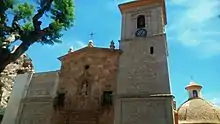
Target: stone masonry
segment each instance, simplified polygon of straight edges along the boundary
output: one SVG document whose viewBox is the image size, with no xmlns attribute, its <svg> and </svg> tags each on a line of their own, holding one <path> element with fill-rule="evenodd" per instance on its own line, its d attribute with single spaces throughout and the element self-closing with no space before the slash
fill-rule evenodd
<svg viewBox="0 0 220 124">
<path fill-rule="evenodd" d="M 66 94 L 66 99 L 64 108 L 60 111 L 54 111 L 54 115 L 53 124 L 57 124 L 62 123 L 66 119 L 71 123 L 78 123 L 82 121 L 86 123 L 92 123 L 109 124 L 113 124 L 113 106 L 106 107 L 102 103 L 102 96 L 105 91 L 111 91 L 115 94 L 116 85 L 117 65 L 120 52 L 119 50 L 104 48 L 91 47 L 87 47 L 77 51 L 73 52 L 66 55 L 60 58 L 62 65 L 60 73 L 59 83 L 57 91 L 65 90 Z M 84 89 L 83 85 L 84 81 L 88 81 L 88 87 Z M 80 118 L 74 119 L 76 115 Z"/>
<path fill-rule="evenodd" d="M 7 107 L 7 103 L 8 103 L 13 86 L 15 78 L 18 75 L 16 74 L 20 74 L 28 72 L 32 72 L 34 71 L 32 63 L 32 60 L 26 55 L 28 54 L 23 54 L 19 59 L 12 63 L 6 66 L 5 70 L 1 73 L 0 78 L 1 89 L 0 106 L 2 111 L 1 115 L 2 114 L 4 113 L 4 109 Z"/>
<path fill-rule="evenodd" d="M 36 124 L 49 124 L 51 120 L 52 115 L 53 103 L 53 99 L 55 95 L 57 86 L 59 79 L 58 74 L 59 76 L 59 71 L 51 71 L 53 72 L 34 73 L 32 77 L 28 88 L 25 96 L 22 98 L 18 112 L 15 124 L 31 124 L 29 123 Z"/>
</svg>

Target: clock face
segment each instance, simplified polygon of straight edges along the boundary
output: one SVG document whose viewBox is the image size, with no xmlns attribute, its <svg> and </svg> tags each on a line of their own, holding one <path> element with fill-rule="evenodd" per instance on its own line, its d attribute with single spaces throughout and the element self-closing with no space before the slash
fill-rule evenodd
<svg viewBox="0 0 220 124">
<path fill-rule="evenodd" d="M 135 37 L 146 37 L 147 33 L 148 32 L 144 29 L 139 29 L 137 30 L 135 35 L 137 36 Z"/>
</svg>

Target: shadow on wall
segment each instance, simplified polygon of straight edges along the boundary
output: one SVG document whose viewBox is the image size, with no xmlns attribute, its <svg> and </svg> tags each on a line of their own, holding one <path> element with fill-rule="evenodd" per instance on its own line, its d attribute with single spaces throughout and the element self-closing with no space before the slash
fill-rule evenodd
<svg viewBox="0 0 220 124">
<path fill-rule="evenodd" d="M 0 124 L 2 122 L 3 116 L 4 115 L 0 115 Z"/>
</svg>

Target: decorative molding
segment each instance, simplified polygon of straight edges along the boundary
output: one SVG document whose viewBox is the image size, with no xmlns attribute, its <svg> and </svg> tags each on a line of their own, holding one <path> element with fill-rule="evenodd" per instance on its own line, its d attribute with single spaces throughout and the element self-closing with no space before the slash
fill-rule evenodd
<svg viewBox="0 0 220 124">
<path fill-rule="evenodd" d="M 131 94 L 126 94 L 128 93 L 124 94 L 113 94 L 113 97 L 116 98 L 160 98 L 158 97 L 163 98 L 172 98 L 175 97 L 171 94 L 157 94 L 143 93 L 139 93 L 133 94 L 135 93 Z"/>
<path fill-rule="evenodd" d="M 38 97 L 33 97 L 21 99 L 23 100 L 20 102 L 24 103 L 35 102 L 48 102 L 52 104 L 53 100 L 53 97 L 40 97 L 36 96 Z"/>
</svg>

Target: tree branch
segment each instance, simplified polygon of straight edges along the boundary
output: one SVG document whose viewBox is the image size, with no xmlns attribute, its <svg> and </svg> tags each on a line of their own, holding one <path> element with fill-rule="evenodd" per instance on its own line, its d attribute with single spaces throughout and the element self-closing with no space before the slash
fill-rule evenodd
<svg viewBox="0 0 220 124">
<path fill-rule="evenodd" d="M 45 6 L 38 10 L 38 12 L 32 19 L 34 27 L 35 32 L 37 32 L 41 30 L 41 28 L 40 27 L 42 22 L 38 20 L 43 16 L 43 15 L 45 11 L 46 11 L 51 7 L 53 0 L 49 0 Z"/>
<path fill-rule="evenodd" d="M 14 51 L 16 52 L 11 53 L 8 49 L 4 49 L 5 52 L 0 54 L 3 56 L 0 56 L 0 59 L 5 61 L 0 61 L 0 72 L 2 72 L 6 66 L 12 62 L 16 61 L 24 52 L 28 50 L 28 48 L 35 42 L 22 42 L 19 47 Z"/>
<path fill-rule="evenodd" d="M 14 31 L 16 31 L 20 34 L 23 32 L 19 24 L 18 23 L 19 19 L 20 21 L 19 15 L 15 15 L 12 22 L 12 27 Z"/>
<path fill-rule="evenodd" d="M 12 28 L 10 27 L 9 29 L 8 26 L 6 30 L 5 26 L 7 25 L 4 26 L 5 29 L 1 30 L 6 32 L 4 33 L 8 32 L 6 33 L 10 35 L 3 41 L 3 42 L 1 47 L 6 48 L 12 43 L 20 38 L 20 36 L 22 33 L 23 32 L 19 24 L 18 25 L 19 17 L 18 15 L 15 15 L 12 22 Z"/>
<path fill-rule="evenodd" d="M 0 19 L 0 24 L 5 24 L 6 20 L 6 18 L 4 14 L 2 13 L 0 13 L 0 17 L 1 21 Z"/>
<path fill-rule="evenodd" d="M 4 2 L 0 0 L 0 14 L 0 74 L 8 64 L 17 60 L 24 52 L 28 50 L 29 47 L 36 42 L 40 42 L 43 44 L 52 44 L 60 42 L 59 38 L 62 36 L 61 30 L 62 32 L 62 30 L 72 26 L 72 21 L 74 18 L 74 14 L 71 12 L 74 12 L 74 7 L 71 2 L 74 0 L 66 0 L 67 2 L 62 1 L 46 0 L 41 0 L 41 5 L 40 3 L 41 8 L 36 12 L 34 16 L 33 17 L 34 10 L 34 6 L 33 6 L 27 2 L 23 4 L 19 4 L 17 8 L 16 9 L 12 8 L 14 3 L 13 1 L 9 0 L 4 0 Z M 51 17 L 50 17 L 53 21 L 49 26 L 44 28 L 40 26 L 42 22 L 40 20 L 47 11 L 50 11 L 51 15 Z M 15 15 L 12 21 L 12 25 L 7 25 L 7 17 L 5 11 L 10 8 L 14 10 L 13 11 Z M 12 52 L 11 51 L 8 46 L 12 43 L 18 39 L 22 41 L 22 42 L 16 50 Z M 27 23 L 23 26 L 22 24 L 19 25 L 20 20 L 24 18 L 24 21 L 31 19 L 29 18 L 32 17 L 32 21 Z M 2 46 L 2 42 L 6 42 L 9 43 L 7 47 L 3 48 Z M 7 1 L 7 4 L 3 3 Z"/>
<path fill-rule="evenodd" d="M 28 49 L 32 44 L 38 40 L 43 38 L 45 35 L 49 33 L 49 31 L 45 29 L 49 29 L 47 28 L 46 28 L 42 30 L 41 29 L 40 27 L 42 22 L 38 20 L 43 16 L 43 15 L 45 11 L 49 10 L 50 6 L 51 7 L 53 0 L 49 0 L 46 5 L 39 9 L 38 12 L 32 19 L 34 27 L 34 31 L 32 32 L 27 36 L 27 34 L 22 34 L 23 30 L 22 32 L 21 28 L 18 23 L 19 19 L 19 15 L 15 15 L 12 22 L 12 26 L 13 30 L 15 33 L 13 33 L 8 37 L 6 41 L 9 43 L 10 43 L 14 40 L 16 40 L 16 37 L 14 36 L 18 36 L 21 37 L 22 42 L 18 48 L 16 49 L 14 53 L 11 53 L 7 55 L 8 57 L 4 59 L 5 61 L 6 62 L 0 64 L 1 65 L 5 66 L 11 62 L 12 62 L 18 59 L 24 52 L 28 50 Z M 1 66 L 0 68 L 0 73 L 1 71 Z"/>
<path fill-rule="evenodd" d="M 8 45 L 9 45 L 19 39 L 20 35 L 16 32 L 12 32 L 4 41 L 3 43 L 7 44 Z"/>
</svg>

